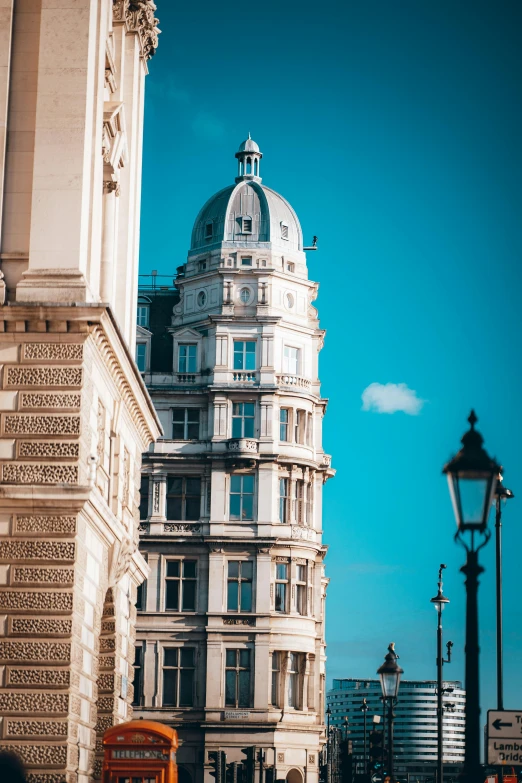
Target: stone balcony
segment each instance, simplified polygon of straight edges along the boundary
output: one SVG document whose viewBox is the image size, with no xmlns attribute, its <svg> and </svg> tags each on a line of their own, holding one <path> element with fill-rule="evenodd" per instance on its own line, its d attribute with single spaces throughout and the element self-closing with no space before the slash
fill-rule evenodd
<svg viewBox="0 0 522 783">
<path fill-rule="evenodd" d="M 300 376 L 288 374 L 276 374 L 276 381 L 277 385 L 281 386 L 294 387 L 305 390 L 311 390 L 311 381 L 307 379 Z"/>
</svg>

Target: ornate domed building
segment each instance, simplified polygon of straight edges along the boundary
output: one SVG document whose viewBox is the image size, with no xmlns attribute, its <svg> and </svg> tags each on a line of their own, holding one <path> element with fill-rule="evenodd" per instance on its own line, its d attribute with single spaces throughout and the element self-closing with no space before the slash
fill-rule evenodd
<svg viewBox="0 0 522 783">
<path fill-rule="evenodd" d="M 210 781 L 209 751 L 224 750 L 228 763 L 245 761 L 241 749 L 252 745 L 263 752 L 268 777 L 293 783 L 318 783 L 319 753 L 324 741 L 324 603 L 326 587 L 321 511 L 323 482 L 333 473 L 322 445 L 322 421 L 327 402 L 320 395 L 318 357 L 324 337 L 313 305 L 318 285 L 309 280 L 299 218 L 285 199 L 262 183 L 260 169 L 262 154 L 250 136 L 237 151 L 238 170 L 235 182 L 212 196 L 201 209 L 194 224 L 187 262 L 179 269 L 174 292 L 140 290 L 138 341 L 143 347 L 143 374 L 164 429 L 164 437 L 144 459 L 140 547 L 151 569 L 137 619 L 136 715 L 168 722 L 179 730 L 182 743 L 178 756 L 182 783 Z M 172 322 L 160 324 L 165 301 L 173 303 Z"/>
</svg>

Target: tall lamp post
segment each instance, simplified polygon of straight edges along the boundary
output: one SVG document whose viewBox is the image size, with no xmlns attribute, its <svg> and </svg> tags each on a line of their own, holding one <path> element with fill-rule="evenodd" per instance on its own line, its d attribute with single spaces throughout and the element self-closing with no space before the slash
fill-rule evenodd
<svg viewBox="0 0 522 783">
<path fill-rule="evenodd" d="M 503 630 L 502 607 L 502 503 L 514 497 L 514 493 L 503 485 L 501 475 L 499 475 L 496 484 L 495 494 L 496 508 L 495 522 L 496 544 L 496 609 L 497 663 L 497 710 L 503 710 Z"/>
<path fill-rule="evenodd" d="M 442 573 L 446 566 L 442 563 L 439 568 L 438 583 L 438 594 L 430 600 L 434 605 L 438 615 L 437 636 L 437 722 L 438 727 L 437 738 L 437 783 L 443 783 L 443 664 L 451 662 L 451 652 L 452 642 L 447 643 L 448 658 L 444 660 L 443 653 L 443 643 L 442 612 L 445 606 L 450 600 L 443 595 L 443 589 Z"/>
<path fill-rule="evenodd" d="M 460 570 L 465 574 L 466 596 L 465 686 L 466 690 L 464 776 L 467 783 L 476 783 L 480 778 L 480 730 L 479 667 L 478 599 L 479 574 L 485 570 L 478 564 L 478 554 L 481 548 L 486 545 L 491 535 L 487 526 L 489 513 L 496 488 L 497 478 L 502 469 L 487 453 L 483 447 L 483 438 L 475 428 L 477 418 L 473 410 L 468 419 L 471 428 L 462 437 L 462 448 L 450 462 L 445 465 L 443 472 L 447 475 L 450 493 L 457 524 L 455 539 L 466 549 L 466 563 Z"/>
<path fill-rule="evenodd" d="M 397 701 L 401 675 L 403 674 L 403 669 L 396 663 L 399 657 L 395 651 L 393 642 L 388 646 L 388 652 L 385 657 L 385 661 L 377 671 L 380 677 L 382 693 L 384 703 L 388 702 L 388 749 L 389 767 L 388 772 L 391 783 L 395 783 L 394 768 L 393 725 L 394 714 L 393 711 L 394 705 Z"/>
<path fill-rule="evenodd" d="M 363 713 L 363 732 L 364 762 L 363 771 L 366 776 L 368 771 L 367 766 L 367 713 L 369 708 L 367 703 L 367 699 L 364 697 L 360 709 Z"/>
</svg>

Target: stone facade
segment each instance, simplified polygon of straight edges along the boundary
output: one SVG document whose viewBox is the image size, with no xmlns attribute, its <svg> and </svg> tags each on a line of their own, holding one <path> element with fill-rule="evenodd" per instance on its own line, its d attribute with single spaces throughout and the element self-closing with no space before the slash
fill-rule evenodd
<svg viewBox="0 0 522 783">
<path fill-rule="evenodd" d="M 157 45 L 157 22 L 152 1 L 79 0 L 50 3 L 43 0 L 0 0 L 0 135 L 7 126 L 7 139 L 0 137 L 0 593 L 0 749 L 15 750 L 27 764 L 30 783 L 87 783 L 99 775 L 100 738 L 106 727 L 131 718 L 136 590 L 149 571 L 138 549 L 137 517 L 141 455 L 160 432 L 159 422 L 133 360 L 135 333 L 143 97 L 147 61 Z"/>
<path fill-rule="evenodd" d="M 317 783 L 320 751 L 324 742 L 325 655 L 324 612 L 326 585 L 321 509 L 323 484 L 333 472 L 322 445 L 322 420 L 327 405 L 320 392 L 318 357 L 324 337 L 313 305 L 318 285 L 309 280 L 299 221 L 286 200 L 260 183 L 260 151 L 250 138 L 238 151 L 239 170 L 236 182 L 207 201 L 195 222 L 187 263 L 178 270 L 172 315 L 165 315 L 169 292 L 140 290 L 138 343 L 142 343 L 143 373 L 166 435 L 143 459 L 140 547 L 152 573 L 141 591 L 137 623 L 138 675 L 135 681 L 135 716 L 166 721 L 180 731 L 180 779 L 194 783 L 211 782 L 208 751 L 225 750 L 228 763 L 242 760 L 241 748 L 253 745 L 263 750 L 277 780 Z"/>
</svg>

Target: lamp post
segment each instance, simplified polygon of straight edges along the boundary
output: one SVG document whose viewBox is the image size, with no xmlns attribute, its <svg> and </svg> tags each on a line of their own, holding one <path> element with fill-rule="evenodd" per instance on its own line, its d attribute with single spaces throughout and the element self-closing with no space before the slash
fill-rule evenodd
<svg viewBox="0 0 522 783">
<path fill-rule="evenodd" d="M 369 708 L 367 703 L 367 699 L 363 698 L 362 704 L 360 708 L 363 713 L 363 734 L 364 760 L 363 771 L 366 776 L 368 771 L 367 768 L 367 713 Z"/>
<path fill-rule="evenodd" d="M 383 700 L 384 703 L 388 702 L 388 747 L 389 767 L 388 772 L 391 783 L 395 783 L 394 769 L 393 744 L 393 721 L 394 717 L 393 708 L 397 700 L 401 676 L 403 672 L 402 668 L 397 664 L 398 656 L 394 648 L 394 643 L 391 643 L 388 648 L 388 652 L 385 657 L 385 661 L 377 671 L 380 677 Z"/>
<path fill-rule="evenodd" d="M 448 658 L 444 659 L 442 650 L 443 646 L 442 613 L 445 606 L 450 600 L 443 595 L 442 571 L 447 567 L 442 563 L 439 568 L 438 583 L 438 594 L 430 600 L 434 605 L 438 615 L 437 636 L 437 721 L 438 728 L 437 739 L 437 783 L 443 783 L 443 663 L 450 663 L 452 642 L 447 642 Z"/>
<path fill-rule="evenodd" d="M 487 526 L 489 513 L 501 468 L 487 453 L 483 447 L 483 438 L 475 428 L 477 418 L 473 410 L 468 419 L 471 428 L 462 437 L 462 448 L 443 470 L 447 477 L 457 525 L 456 540 L 466 549 L 466 563 L 460 570 L 465 574 L 466 596 L 465 686 L 466 690 L 465 756 L 464 771 L 465 783 L 476 783 L 480 778 L 480 714 L 479 681 L 478 580 L 484 569 L 478 564 L 478 552 L 489 540 L 491 533 Z M 465 538 L 469 534 L 467 543 Z"/>
<path fill-rule="evenodd" d="M 495 526 L 496 540 L 496 609 L 497 675 L 497 710 L 503 710 L 503 639 L 502 600 L 502 539 L 502 501 L 507 502 L 507 500 L 514 497 L 514 493 L 503 485 L 501 475 L 499 475 L 497 480 L 495 492 L 496 508 Z"/>
</svg>

